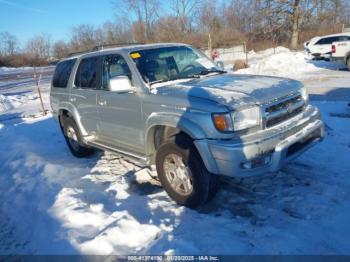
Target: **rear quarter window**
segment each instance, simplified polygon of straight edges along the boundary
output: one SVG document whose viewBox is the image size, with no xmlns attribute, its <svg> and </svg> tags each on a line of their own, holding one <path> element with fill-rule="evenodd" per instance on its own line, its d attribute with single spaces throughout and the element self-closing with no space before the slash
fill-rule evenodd
<svg viewBox="0 0 350 262">
<path fill-rule="evenodd" d="M 62 61 L 56 65 L 55 72 L 53 77 L 52 86 L 58 88 L 66 88 L 69 80 L 72 69 L 76 61 L 76 59 L 72 59 L 70 60 Z"/>
</svg>

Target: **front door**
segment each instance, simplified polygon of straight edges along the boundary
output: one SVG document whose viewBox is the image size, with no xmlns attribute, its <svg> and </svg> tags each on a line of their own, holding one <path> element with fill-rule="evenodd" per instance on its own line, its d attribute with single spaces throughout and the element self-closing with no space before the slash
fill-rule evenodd
<svg viewBox="0 0 350 262">
<path fill-rule="evenodd" d="M 97 108 L 99 113 L 100 119 L 98 127 L 101 140 L 107 144 L 115 146 L 119 148 L 133 151 L 137 153 L 141 153 L 144 151 L 142 115 L 141 114 L 141 101 L 140 94 L 136 92 L 114 92 L 108 90 L 108 83 L 110 78 L 118 76 L 128 76 L 132 83 L 132 74 L 125 60 L 121 55 L 114 54 L 112 55 L 107 55 L 102 58 L 102 70 L 101 74 L 102 78 L 101 85 L 102 85 L 101 89 L 97 91 Z"/>
</svg>

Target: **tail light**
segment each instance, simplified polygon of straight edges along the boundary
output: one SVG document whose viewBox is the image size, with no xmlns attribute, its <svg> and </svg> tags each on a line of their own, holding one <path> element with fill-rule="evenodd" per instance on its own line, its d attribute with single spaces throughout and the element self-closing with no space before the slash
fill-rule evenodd
<svg viewBox="0 0 350 262">
<path fill-rule="evenodd" d="M 336 53 L 336 47 L 333 43 L 332 48 L 332 53 Z"/>
</svg>

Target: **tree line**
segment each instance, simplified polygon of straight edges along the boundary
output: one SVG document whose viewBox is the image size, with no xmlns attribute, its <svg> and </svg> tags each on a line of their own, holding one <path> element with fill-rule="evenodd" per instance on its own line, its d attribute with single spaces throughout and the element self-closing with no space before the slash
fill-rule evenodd
<svg viewBox="0 0 350 262">
<path fill-rule="evenodd" d="M 350 0 L 238 0 L 224 1 L 202 0 L 170 0 L 165 2 L 158 0 L 113 0 L 112 7 L 116 17 L 114 21 L 109 21 L 100 26 L 85 24 L 78 25 L 72 28 L 69 39 L 53 42 L 49 34 L 42 34 L 29 39 L 21 49 L 17 37 L 8 32 L 0 32 L 0 66 L 42 65 L 54 60 L 63 58 L 71 53 L 90 50 L 95 46 L 122 43 L 182 42 L 191 44 L 199 48 L 209 48 L 226 47 L 245 42 L 249 49 L 253 48 L 257 50 L 278 45 L 284 45 L 294 49 L 300 48 L 302 43 L 314 36 L 340 32 L 344 26 L 350 25 Z"/>
</svg>

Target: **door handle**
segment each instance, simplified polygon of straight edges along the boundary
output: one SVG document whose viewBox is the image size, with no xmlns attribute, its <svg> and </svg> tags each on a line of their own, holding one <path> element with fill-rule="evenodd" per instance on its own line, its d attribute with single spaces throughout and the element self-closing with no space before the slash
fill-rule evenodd
<svg viewBox="0 0 350 262">
<path fill-rule="evenodd" d="M 76 100 L 76 98 L 75 97 L 71 97 L 70 100 L 71 102 L 75 102 Z"/>
<path fill-rule="evenodd" d="M 102 99 L 101 98 L 98 102 L 99 105 L 101 106 L 105 106 L 107 103 L 107 101 Z"/>
</svg>

